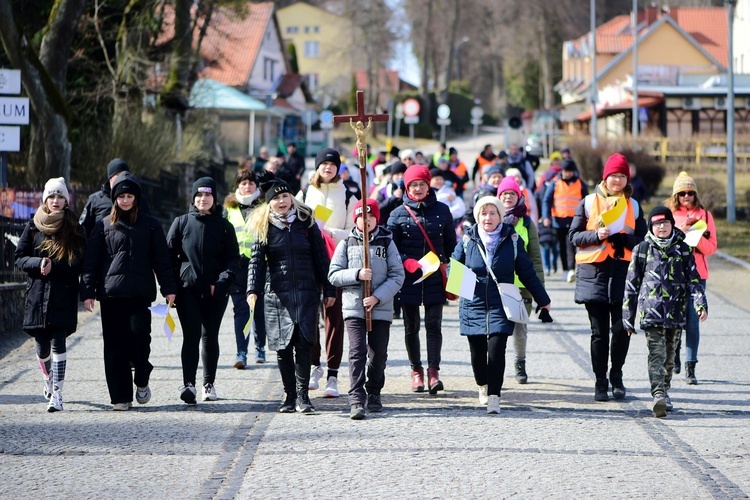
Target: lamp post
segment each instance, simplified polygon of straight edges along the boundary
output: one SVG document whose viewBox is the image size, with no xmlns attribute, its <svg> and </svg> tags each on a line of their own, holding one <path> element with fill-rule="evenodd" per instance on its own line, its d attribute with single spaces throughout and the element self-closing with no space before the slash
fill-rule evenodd
<svg viewBox="0 0 750 500">
<path fill-rule="evenodd" d="M 464 36 L 454 45 L 455 55 L 457 63 L 457 75 L 459 82 L 462 78 L 461 55 L 460 48 L 469 41 L 469 36 Z"/>
<path fill-rule="evenodd" d="M 632 22 L 634 39 L 633 44 L 633 67 L 632 90 L 633 99 L 632 112 L 632 134 L 634 145 L 639 133 L 639 117 L 638 94 L 638 0 L 633 0 L 633 24 Z"/>
<path fill-rule="evenodd" d="M 728 102 L 727 111 L 727 210 L 726 217 L 728 223 L 732 224 L 736 222 L 735 193 L 735 152 L 734 147 L 735 125 L 734 120 L 735 110 L 734 95 L 733 38 L 734 8 L 737 0 L 725 0 L 725 4 L 728 5 L 728 84 L 727 100 Z"/>
<path fill-rule="evenodd" d="M 590 49 L 591 74 L 592 76 L 590 84 L 591 100 L 591 112 L 590 131 L 592 148 L 598 147 L 597 130 L 597 115 L 596 104 L 598 97 L 597 89 L 598 85 L 597 81 L 596 64 L 596 38 L 595 31 L 596 29 L 595 0 L 590 0 L 590 32 L 591 38 Z"/>
</svg>

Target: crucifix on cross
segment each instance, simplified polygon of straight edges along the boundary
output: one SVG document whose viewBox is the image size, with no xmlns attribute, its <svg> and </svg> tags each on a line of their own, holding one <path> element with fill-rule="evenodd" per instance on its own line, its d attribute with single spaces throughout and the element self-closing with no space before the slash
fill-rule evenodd
<svg viewBox="0 0 750 500">
<path fill-rule="evenodd" d="M 369 192 L 367 184 L 367 168 L 366 146 L 365 137 L 370 129 L 373 121 L 378 122 L 389 121 L 389 114 L 366 114 L 364 107 L 364 92 L 359 89 L 356 93 L 356 114 L 350 115 L 340 115 L 334 116 L 334 123 L 349 123 L 356 135 L 356 145 L 359 163 L 362 195 L 365 199 L 369 196 Z M 369 238 L 365 237 L 363 240 L 363 264 L 366 269 L 370 269 Z M 367 331 L 372 331 L 371 310 L 367 308 L 365 312 L 366 326 Z M 364 282 L 364 296 L 368 298 L 371 294 L 371 283 L 369 280 Z M 362 204 L 364 209 L 363 213 L 366 221 L 366 205 Z M 365 127 L 365 120 L 367 124 Z"/>
</svg>

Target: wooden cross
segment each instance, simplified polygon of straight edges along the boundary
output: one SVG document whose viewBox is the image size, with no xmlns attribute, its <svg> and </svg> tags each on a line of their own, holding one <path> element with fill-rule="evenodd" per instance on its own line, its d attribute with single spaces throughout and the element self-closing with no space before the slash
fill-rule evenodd
<svg viewBox="0 0 750 500">
<path fill-rule="evenodd" d="M 366 114 L 364 107 L 364 92 L 359 89 L 356 93 L 356 108 L 357 114 L 353 115 L 340 115 L 334 116 L 334 123 L 349 123 L 355 133 L 357 139 L 356 144 L 360 169 L 361 188 L 363 200 L 363 215 L 367 221 L 367 208 L 366 201 L 369 196 L 369 192 L 367 184 L 367 162 L 365 137 L 370 128 L 372 121 L 380 122 L 389 120 L 389 114 Z M 366 234 L 363 240 L 363 264 L 366 269 L 370 269 L 369 238 Z M 365 313 L 366 327 L 367 331 L 372 331 L 372 326 L 371 311 L 366 309 Z M 364 281 L 364 296 L 368 298 L 371 294 L 371 281 Z"/>
</svg>

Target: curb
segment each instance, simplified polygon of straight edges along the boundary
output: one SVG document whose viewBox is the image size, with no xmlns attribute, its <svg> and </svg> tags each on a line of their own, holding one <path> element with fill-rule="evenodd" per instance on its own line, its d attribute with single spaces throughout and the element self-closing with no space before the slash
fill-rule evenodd
<svg viewBox="0 0 750 500">
<path fill-rule="evenodd" d="M 716 251 L 714 255 L 746 269 L 750 270 L 750 264 L 746 261 L 737 258 L 720 251 Z"/>
</svg>

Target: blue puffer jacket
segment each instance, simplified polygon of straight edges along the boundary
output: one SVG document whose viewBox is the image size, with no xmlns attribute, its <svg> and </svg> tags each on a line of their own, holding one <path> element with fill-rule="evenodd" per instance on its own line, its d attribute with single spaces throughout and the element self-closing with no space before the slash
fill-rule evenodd
<svg viewBox="0 0 750 500">
<path fill-rule="evenodd" d="M 472 270 L 478 276 L 473 300 L 460 298 L 459 305 L 460 334 L 467 335 L 513 334 L 515 323 L 508 320 L 503 309 L 499 290 L 488 271 L 478 247 L 484 248 L 478 233 L 478 229 L 475 224 L 463 236 L 462 243 L 455 248 L 452 257 Z M 537 276 L 532 262 L 524 248 L 523 242 L 510 225 L 503 224 L 498 245 L 492 257 L 491 266 L 499 283 L 514 283 L 514 272 L 539 305 L 544 306 L 552 302 Z M 514 247 L 513 238 L 519 239 L 516 243 L 517 253 L 514 266 Z"/>
<path fill-rule="evenodd" d="M 393 210 L 388 221 L 387 226 L 400 253 L 402 262 L 408 259 L 421 259 L 431 250 L 422 232 L 406 209 L 407 205 L 413 211 L 426 231 L 441 262 L 447 263 L 456 245 L 456 234 L 452 216 L 448 206 L 437 200 L 434 190 L 430 190 L 428 196 L 421 202 L 414 201 L 404 194 L 402 205 Z M 405 282 L 401 290 L 401 303 L 405 305 L 431 305 L 443 303 L 445 299 L 441 273 L 437 272 L 415 286 L 414 282 L 421 277 L 421 272 L 413 273 L 406 272 Z"/>
</svg>

